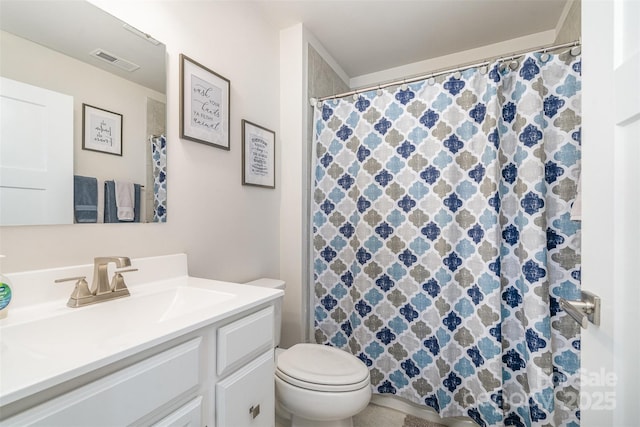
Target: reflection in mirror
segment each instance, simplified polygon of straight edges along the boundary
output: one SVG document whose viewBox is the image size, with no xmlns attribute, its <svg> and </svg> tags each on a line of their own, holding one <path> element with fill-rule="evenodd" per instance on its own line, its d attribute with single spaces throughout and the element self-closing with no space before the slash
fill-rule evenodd
<svg viewBox="0 0 640 427">
<path fill-rule="evenodd" d="M 51 0 L 40 1 L 2 0 L 0 19 L 0 106 L 1 110 L 0 147 L 0 225 L 64 224 L 94 222 L 166 222 L 166 50 L 164 44 L 85 1 Z M 83 105 L 95 107 L 86 111 L 105 113 L 83 115 Z M 113 145 L 122 143 L 117 151 Z"/>
</svg>

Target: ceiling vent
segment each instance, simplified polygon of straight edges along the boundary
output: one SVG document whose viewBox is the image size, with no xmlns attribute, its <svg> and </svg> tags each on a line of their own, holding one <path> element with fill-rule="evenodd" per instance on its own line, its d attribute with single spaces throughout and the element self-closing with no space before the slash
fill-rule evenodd
<svg viewBox="0 0 640 427">
<path fill-rule="evenodd" d="M 97 49 L 89 53 L 93 56 L 101 60 L 109 63 L 128 72 L 132 72 L 141 67 L 136 64 L 129 61 L 123 59 L 103 49 Z"/>
</svg>

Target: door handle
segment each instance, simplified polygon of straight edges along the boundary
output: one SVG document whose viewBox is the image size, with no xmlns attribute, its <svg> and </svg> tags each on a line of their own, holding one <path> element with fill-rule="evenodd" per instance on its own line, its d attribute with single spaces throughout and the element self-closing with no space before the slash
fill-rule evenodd
<svg viewBox="0 0 640 427">
<path fill-rule="evenodd" d="M 583 290 L 581 293 L 581 300 L 567 300 L 563 298 L 559 298 L 559 303 L 562 309 L 566 311 L 581 327 L 586 329 L 589 321 L 598 327 L 600 324 L 601 298 L 596 295 L 588 291 Z"/>
</svg>

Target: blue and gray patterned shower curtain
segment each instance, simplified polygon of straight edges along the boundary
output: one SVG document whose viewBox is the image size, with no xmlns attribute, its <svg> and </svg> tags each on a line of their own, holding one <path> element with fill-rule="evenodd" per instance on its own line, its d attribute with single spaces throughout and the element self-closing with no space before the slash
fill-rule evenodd
<svg viewBox="0 0 640 427">
<path fill-rule="evenodd" d="M 160 136 L 154 136 L 150 138 L 151 146 L 151 157 L 153 181 L 153 193 L 154 197 L 153 212 L 153 222 L 166 222 L 167 217 L 166 213 L 167 203 L 166 161 L 167 157 L 166 136 L 162 135 Z"/>
<path fill-rule="evenodd" d="M 556 55 L 532 53 L 518 59 L 516 70 L 496 63 L 487 70 L 473 69 L 386 90 L 380 96 L 374 91 L 347 98 L 326 101 L 315 112 L 316 155 L 313 221 L 316 341 L 352 352 L 369 367 L 374 393 L 394 395 L 435 409 L 442 416 L 468 416 L 481 426 L 579 426 L 579 364 L 580 341 L 578 325 L 559 308 L 558 298 L 579 299 L 580 273 L 580 225 L 570 219 L 570 209 L 577 192 L 580 152 L 580 58 L 566 53 Z"/>
</svg>

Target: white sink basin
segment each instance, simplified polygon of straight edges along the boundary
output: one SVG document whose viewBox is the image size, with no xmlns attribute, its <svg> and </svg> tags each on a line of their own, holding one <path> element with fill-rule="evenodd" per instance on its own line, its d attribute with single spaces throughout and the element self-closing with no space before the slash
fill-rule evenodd
<svg viewBox="0 0 640 427">
<path fill-rule="evenodd" d="M 167 322 L 174 322 L 173 327 L 188 320 L 194 320 L 211 312 L 219 305 L 234 298 L 234 294 L 207 289 L 183 286 L 152 294 L 136 295 L 79 308 L 66 310 L 63 314 L 34 321 L 6 327 L 2 329 L 2 349 L 9 351 L 28 352 L 30 356 L 45 359 L 64 357 L 77 352 L 93 351 L 133 344 Z"/>
</svg>

